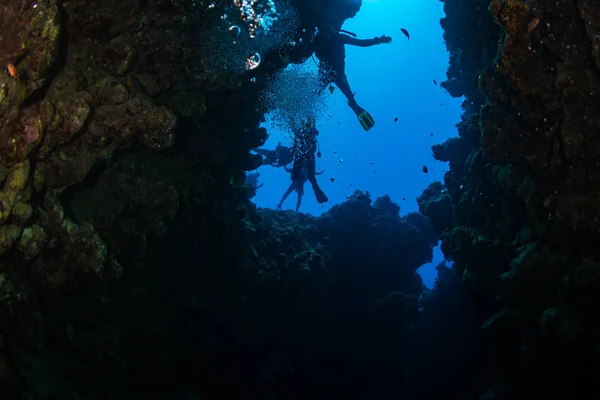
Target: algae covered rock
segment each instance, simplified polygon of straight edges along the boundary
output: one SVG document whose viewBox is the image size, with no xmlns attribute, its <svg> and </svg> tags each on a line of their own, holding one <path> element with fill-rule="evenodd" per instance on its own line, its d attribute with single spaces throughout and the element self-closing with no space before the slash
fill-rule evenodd
<svg viewBox="0 0 600 400">
<path fill-rule="evenodd" d="M 0 227 L 0 254 L 2 254 L 11 248 L 13 245 L 20 237 L 22 232 L 22 228 L 18 226 L 14 225 L 5 225 Z"/>
<path fill-rule="evenodd" d="M 64 26 L 59 7 L 55 2 L 43 0 L 26 6 L 21 2 L 6 2 L 0 6 L 0 24 L 3 28 L 0 40 L 0 65 L 4 66 L 11 63 L 16 66 L 19 77 L 24 85 L 29 81 L 34 81 L 37 85 L 27 87 L 30 92 L 43 84 L 50 68 L 56 62 L 59 52 Z"/>
<path fill-rule="evenodd" d="M 33 226 L 25 228 L 17 245 L 17 249 L 21 252 L 26 260 L 31 260 L 37 256 L 44 249 L 48 242 L 48 236 L 40 225 L 34 224 Z"/>
<path fill-rule="evenodd" d="M 441 182 L 433 182 L 428 187 L 417 199 L 417 202 L 419 206 L 419 211 L 429 219 L 434 227 L 438 235 L 445 231 L 450 230 L 454 224 L 454 205 L 451 197 L 444 188 Z"/>
<path fill-rule="evenodd" d="M 164 107 L 158 107 L 148 110 L 145 114 L 145 118 L 147 122 L 147 127 L 140 139 L 142 143 L 149 147 L 159 149 L 166 149 L 172 145 L 174 138 L 174 130 L 177 120 L 175 115 L 169 110 Z"/>
<path fill-rule="evenodd" d="M 75 223 L 66 215 L 63 207 L 59 202 L 56 191 L 48 190 L 44 198 L 45 217 L 43 227 L 32 227 L 22 239 L 20 244 L 20 248 L 26 258 L 33 258 L 46 244 L 47 237 L 41 228 L 54 232 L 53 248 L 58 246 L 57 252 L 53 256 L 53 261 L 46 260 L 46 264 L 36 263 L 33 270 L 36 277 L 54 290 L 60 290 L 76 283 L 81 276 L 91 276 L 98 280 L 110 279 L 119 276 L 121 272 L 121 267 L 115 258 L 111 255 L 97 230 L 89 222 Z"/>
<path fill-rule="evenodd" d="M 22 108 L 18 110 L 14 109 L 3 117 L 4 123 L 0 129 L 0 162 L 6 166 L 21 162 L 27 158 L 31 152 L 35 150 L 44 139 L 46 131 L 54 117 L 54 112 L 53 105 L 45 100 L 40 103 L 26 108 Z"/>
<path fill-rule="evenodd" d="M 0 225 L 1 235 L 0 255 L 10 249 L 16 240 L 20 238 L 23 229 L 23 225 L 28 221 L 32 214 L 32 208 L 29 203 L 31 194 L 31 191 L 29 183 L 31 170 L 29 160 L 23 163 L 15 164 L 10 170 L 2 191 L 0 193 Z"/>
</svg>

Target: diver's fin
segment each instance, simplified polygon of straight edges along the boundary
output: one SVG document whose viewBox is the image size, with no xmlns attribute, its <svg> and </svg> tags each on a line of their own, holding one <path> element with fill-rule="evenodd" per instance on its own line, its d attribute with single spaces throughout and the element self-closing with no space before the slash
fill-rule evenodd
<svg viewBox="0 0 600 400">
<path fill-rule="evenodd" d="M 320 204 L 324 203 L 328 201 L 328 198 L 322 190 L 318 186 L 314 188 L 313 188 L 317 202 Z"/>
<path fill-rule="evenodd" d="M 375 122 L 372 116 L 368 112 L 358 105 L 354 99 L 348 100 L 348 104 L 357 116 L 361 125 L 365 131 L 369 130 L 374 127 Z"/>
<path fill-rule="evenodd" d="M 359 113 L 357 113 L 357 116 L 361 125 L 365 131 L 367 131 L 374 127 L 375 122 L 373 118 L 366 110 L 363 110 Z"/>
</svg>

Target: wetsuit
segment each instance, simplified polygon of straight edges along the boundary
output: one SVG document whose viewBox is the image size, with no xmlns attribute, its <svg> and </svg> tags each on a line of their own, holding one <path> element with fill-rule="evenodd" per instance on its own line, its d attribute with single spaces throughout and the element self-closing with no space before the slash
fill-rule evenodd
<svg viewBox="0 0 600 400">
<path fill-rule="evenodd" d="M 360 47 L 368 47 L 384 43 L 390 43 L 392 39 L 385 35 L 371 39 L 357 39 L 347 35 L 334 31 L 331 27 L 323 26 L 306 50 L 308 55 L 314 53 L 320 61 L 319 71 L 319 75 L 322 86 L 320 90 L 322 90 L 329 84 L 334 82 L 346 97 L 350 106 L 357 116 L 361 125 L 366 131 L 373 127 L 375 122 L 372 116 L 365 110 L 357 104 L 352 91 L 349 85 L 345 72 L 345 45 L 352 45 Z"/>
<path fill-rule="evenodd" d="M 320 79 L 324 87 L 330 83 L 334 82 L 346 97 L 351 107 L 356 105 L 353 92 L 351 90 L 345 72 L 345 44 L 363 47 L 368 47 L 382 43 L 379 38 L 369 39 L 357 39 L 344 34 L 338 33 L 331 31 L 326 31 L 316 36 L 313 43 L 313 49 L 317 58 L 321 61 L 321 68 L 319 69 Z"/>
<path fill-rule="evenodd" d="M 294 162 L 291 175 L 291 180 L 294 181 L 301 179 L 301 168 L 307 168 L 307 177 L 311 184 L 316 184 L 316 179 L 315 175 L 316 167 L 316 163 L 315 154 L 317 150 L 317 139 L 318 131 L 314 128 L 304 128 L 295 135 L 292 147 L 292 152 L 294 156 Z"/>
<path fill-rule="evenodd" d="M 311 184 L 318 203 L 323 203 L 328 201 L 327 197 L 319 186 L 316 179 L 316 161 L 315 154 L 317 151 L 317 136 L 319 133 L 317 129 L 309 126 L 303 128 L 295 133 L 294 140 L 292 147 L 292 152 L 294 155 L 294 162 L 291 174 L 291 180 L 298 183 L 304 181 L 304 174 L 303 169 L 306 169 L 306 178 Z"/>
<path fill-rule="evenodd" d="M 279 167 L 287 165 L 293 161 L 293 155 L 291 149 L 285 146 L 277 145 L 275 149 L 273 150 L 262 149 L 258 148 L 252 150 L 261 155 L 264 156 L 263 161 L 263 165 L 270 165 L 274 167 Z"/>
</svg>

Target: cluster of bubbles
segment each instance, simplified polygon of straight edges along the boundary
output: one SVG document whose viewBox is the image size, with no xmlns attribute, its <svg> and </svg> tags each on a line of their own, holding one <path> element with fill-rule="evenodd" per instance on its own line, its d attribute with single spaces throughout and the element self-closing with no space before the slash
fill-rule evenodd
<svg viewBox="0 0 600 400">
<path fill-rule="evenodd" d="M 259 54 L 258 53 L 254 53 L 252 54 L 251 54 L 246 58 L 245 67 L 246 70 L 252 70 L 256 68 L 260 65 L 261 59 Z"/>
<path fill-rule="evenodd" d="M 309 115 L 317 116 L 323 114 L 329 107 L 327 94 L 318 78 L 318 74 L 314 64 L 306 63 L 301 65 L 291 64 L 285 69 L 272 76 L 261 100 L 271 110 L 268 117 L 272 126 L 282 131 L 290 134 L 301 127 Z"/>
<path fill-rule="evenodd" d="M 210 29 L 206 30 L 201 38 L 202 44 L 203 59 L 208 69 L 217 72 L 226 71 L 236 73 L 240 73 L 257 68 L 267 52 L 277 49 L 286 43 L 290 43 L 298 23 L 294 8 L 289 6 L 289 0 L 223 0 L 210 3 L 205 23 Z"/>
<path fill-rule="evenodd" d="M 277 9 L 273 0 L 234 0 L 234 5 L 240 10 L 241 16 L 241 20 L 248 24 L 248 31 L 250 38 L 255 38 L 260 31 L 268 32 L 277 20 Z"/>
</svg>

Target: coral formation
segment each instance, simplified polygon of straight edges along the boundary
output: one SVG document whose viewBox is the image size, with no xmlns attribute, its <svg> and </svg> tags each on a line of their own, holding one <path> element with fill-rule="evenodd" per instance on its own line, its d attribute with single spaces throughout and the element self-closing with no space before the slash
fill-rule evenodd
<svg viewBox="0 0 600 400">
<path fill-rule="evenodd" d="M 265 144 L 265 130 L 257 129 L 271 105 L 262 101 L 270 79 L 294 58 L 294 46 L 310 38 L 318 24 L 326 22 L 338 28 L 361 9 L 361 0 L 277 2 L 278 11 L 295 20 L 291 32 L 277 33 L 247 70 L 220 68 L 215 48 L 228 51 L 233 34 L 214 11 L 225 4 L 186 0 L 56 1 L 7 1 L 0 5 L 0 63 L 7 68 L 0 78 L 0 395 L 6 399 L 205 398 L 219 389 L 220 397 L 343 398 L 511 398 L 573 397 L 573 387 L 598 397 L 600 331 L 595 310 L 599 295 L 598 131 L 598 5 L 588 1 L 445 0 L 442 25 L 451 60 L 443 87 L 453 96 L 466 96 L 457 136 L 432 148 L 436 159 L 450 163 L 443 183 L 435 182 L 418 198 L 420 212 L 401 216 L 399 207 L 387 196 L 372 201 L 368 193 L 358 192 L 320 217 L 257 209 L 248 201 L 259 186 L 246 184 L 247 174 L 261 164 L 248 150 Z M 435 290 L 426 292 L 416 270 L 430 260 L 438 239 L 460 282 L 441 264 Z M 464 372 L 462 379 L 445 379 L 438 389 L 424 383 L 451 367 Z M 478 329 L 473 332 L 462 288 L 468 291 Z M 234 50 L 221 58 L 245 64 Z"/>
<path fill-rule="evenodd" d="M 453 55 L 444 87 L 454 96 L 465 95 L 463 120 L 458 126 L 459 136 L 433 148 L 435 158 L 451 163 L 443 180 L 448 194 L 442 199 L 440 183 L 433 184 L 420 198 L 420 210 L 429 217 L 442 239 L 442 249 L 464 280 L 476 308 L 477 316 L 492 350 L 488 360 L 497 367 L 488 370 L 486 398 L 539 398 L 548 396 L 577 397 L 573 391 L 593 396 L 600 396 L 600 389 L 592 377 L 598 374 L 598 346 L 600 335 L 591 287 L 598 287 L 596 264 L 599 256 L 596 244 L 600 227 L 597 216 L 598 176 L 597 103 L 594 99 L 598 90 L 597 27 L 593 16 L 600 11 L 595 3 L 564 1 L 553 2 L 494 0 L 489 3 L 476 0 L 445 0 L 446 18 L 442 20 L 447 47 Z M 477 36 L 469 32 L 475 26 L 481 31 Z"/>
<path fill-rule="evenodd" d="M 248 151 L 265 143 L 265 129 L 257 129 L 271 105 L 261 102 L 269 79 L 286 65 L 277 61 L 293 46 L 287 37 L 285 43 L 269 43 L 258 68 L 238 73 L 218 67 L 217 58 L 238 54 L 211 54 L 207 49 L 226 49 L 231 43 L 231 33 L 210 36 L 224 23 L 214 11 L 225 4 L 186 0 L 52 1 L 1 3 L 0 62 L 8 67 L 0 79 L 0 397 L 8 399 L 151 399 L 206 398 L 215 395 L 297 398 L 368 393 L 378 397 L 422 392 L 422 381 L 397 385 L 397 374 L 425 378 L 432 369 L 421 350 L 436 342 L 449 363 L 470 364 L 440 346 L 442 338 L 422 336 L 423 317 L 418 304 L 424 289 L 416 269 L 430 260 L 442 228 L 416 212 L 401 216 L 399 207 L 386 196 L 372 202 L 368 193 L 359 192 L 321 217 L 256 209 L 248 200 L 257 188 L 246 185 L 247 171 L 255 170 L 262 161 Z M 303 1 L 277 2 L 278 12 L 299 17 L 293 39 L 309 38 L 317 24 L 327 22 L 337 27 L 360 10 L 361 0 Z M 559 307 L 544 314 L 545 331 L 570 335 L 570 321 Z M 214 47 L 202 38 L 225 40 Z M 448 382 L 443 390 L 452 390 L 460 384 Z M 428 296 L 432 308 L 441 300 Z M 580 279 L 592 276 L 581 270 Z"/>
</svg>

